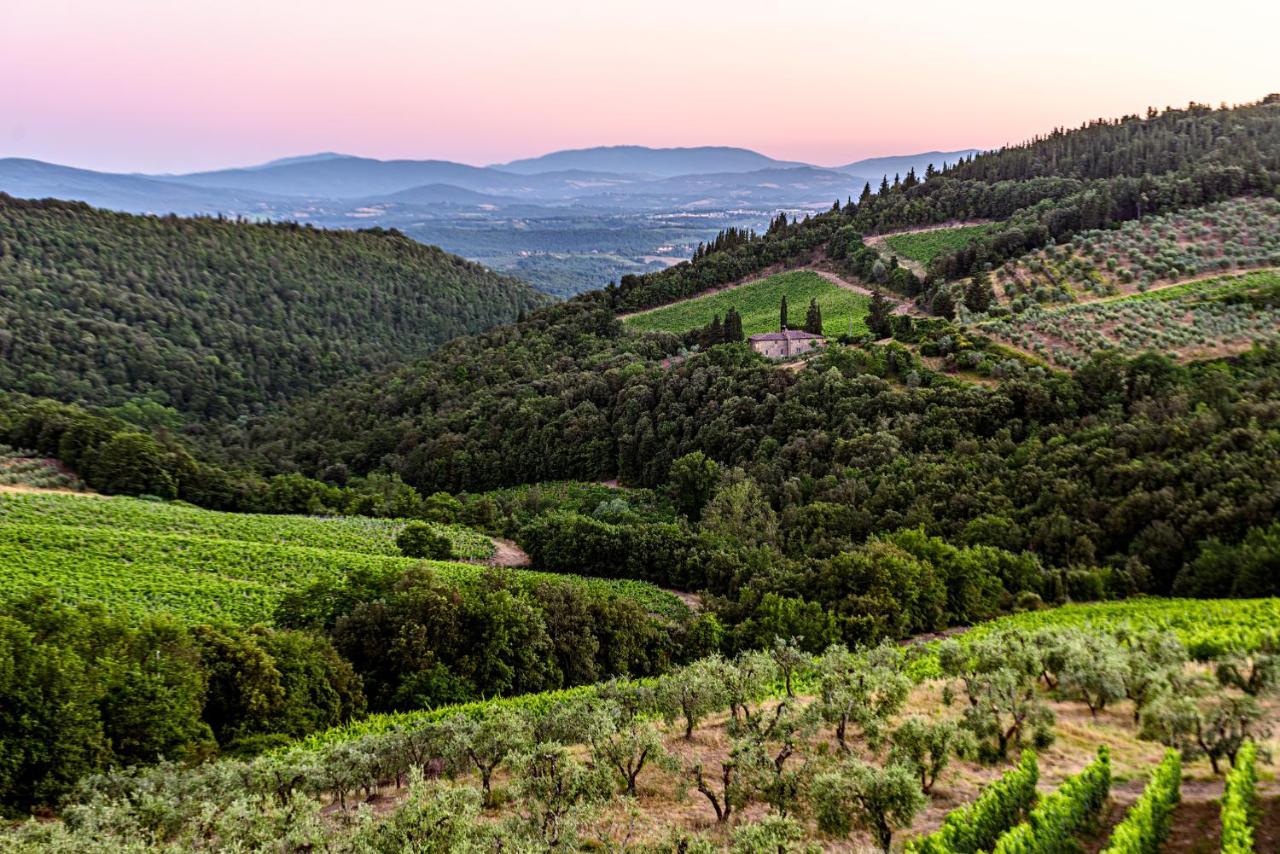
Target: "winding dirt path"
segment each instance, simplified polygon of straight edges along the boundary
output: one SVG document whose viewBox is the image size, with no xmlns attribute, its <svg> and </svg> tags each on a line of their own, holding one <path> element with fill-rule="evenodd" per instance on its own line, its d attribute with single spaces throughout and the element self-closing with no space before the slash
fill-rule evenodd
<svg viewBox="0 0 1280 854">
<path fill-rule="evenodd" d="M 814 272 L 825 280 L 842 288 L 867 297 L 873 296 L 874 291 L 860 284 L 850 282 L 831 271 L 814 267 L 800 268 L 805 271 Z M 926 317 L 925 313 L 912 303 L 902 299 L 891 291 L 881 291 L 881 295 L 886 299 L 895 304 L 891 314 L 900 315 L 909 315 L 917 317 Z"/>
</svg>

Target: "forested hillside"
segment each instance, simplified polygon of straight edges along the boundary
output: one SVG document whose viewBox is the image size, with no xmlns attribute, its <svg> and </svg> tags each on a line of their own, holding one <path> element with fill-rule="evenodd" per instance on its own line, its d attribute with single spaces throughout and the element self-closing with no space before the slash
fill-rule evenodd
<svg viewBox="0 0 1280 854">
<path fill-rule="evenodd" d="M 727 233 L 695 255 L 693 262 L 642 276 L 626 276 L 610 294 L 618 310 L 635 310 L 673 301 L 778 264 L 794 263 L 838 235 L 843 244 L 863 235 L 946 222 L 980 219 L 1003 221 L 959 249 L 935 256 L 928 266 L 928 282 L 918 282 L 908 296 L 925 289 L 931 299 L 934 279 L 954 279 L 1088 229 L 1102 228 L 1155 213 L 1165 213 L 1250 193 L 1272 194 L 1280 183 L 1280 94 L 1232 109 L 1197 105 L 1092 123 L 963 160 L 944 171 L 885 180 L 874 194 L 868 185 L 858 199 L 800 223 L 775 222 L 765 235 Z"/>
<path fill-rule="evenodd" d="M 526 285 L 390 231 L 324 231 L 288 224 L 255 224 L 211 218 L 143 217 L 105 212 L 72 202 L 16 200 L 0 193 L 0 389 L 108 406 L 148 400 L 196 417 L 222 418 L 260 410 L 262 405 L 304 395 L 342 379 L 423 354 L 451 338 L 514 320 L 520 312 L 547 302 Z"/>
</svg>

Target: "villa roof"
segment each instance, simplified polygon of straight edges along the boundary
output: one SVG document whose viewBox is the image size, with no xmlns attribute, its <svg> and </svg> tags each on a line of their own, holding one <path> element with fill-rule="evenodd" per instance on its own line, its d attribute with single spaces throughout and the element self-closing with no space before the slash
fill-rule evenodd
<svg viewBox="0 0 1280 854">
<path fill-rule="evenodd" d="M 749 337 L 749 341 L 755 342 L 760 341 L 772 341 L 822 339 L 824 336 L 799 330 L 784 330 L 779 332 L 759 333 Z"/>
</svg>

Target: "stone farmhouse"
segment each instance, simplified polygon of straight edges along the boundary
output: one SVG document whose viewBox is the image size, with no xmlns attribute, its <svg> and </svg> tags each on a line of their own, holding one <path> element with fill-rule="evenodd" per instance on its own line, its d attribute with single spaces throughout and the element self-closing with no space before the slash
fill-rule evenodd
<svg viewBox="0 0 1280 854">
<path fill-rule="evenodd" d="M 779 332 L 762 333 L 750 336 L 748 340 L 752 349 L 768 358 L 782 359 L 798 356 L 824 346 L 827 342 L 824 336 L 798 330 L 783 330 Z"/>
</svg>

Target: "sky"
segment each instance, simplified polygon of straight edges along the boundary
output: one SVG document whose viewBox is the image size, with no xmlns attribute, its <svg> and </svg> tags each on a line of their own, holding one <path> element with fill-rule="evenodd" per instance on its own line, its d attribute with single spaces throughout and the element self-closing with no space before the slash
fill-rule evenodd
<svg viewBox="0 0 1280 854">
<path fill-rule="evenodd" d="M 610 144 L 743 146 L 780 158 L 835 165 L 870 156 L 1001 145 L 1092 118 L 1143 112 L 1149 106 L 1251 102 L 1280 89 L 1280 2 L 1221 0 L 1208 4 L 1115 0 L 871 3 L 849 0 L 646 0 L 640 4 L 607 0 L 306 0 L 1 0 L 0 5 L 0 153 L 113 171 L 175 172 L 243 165 L 285 156 L 330 150 L 381 158 L 438 158 L 482 165 L 568 148 Z"/>
</svg>

